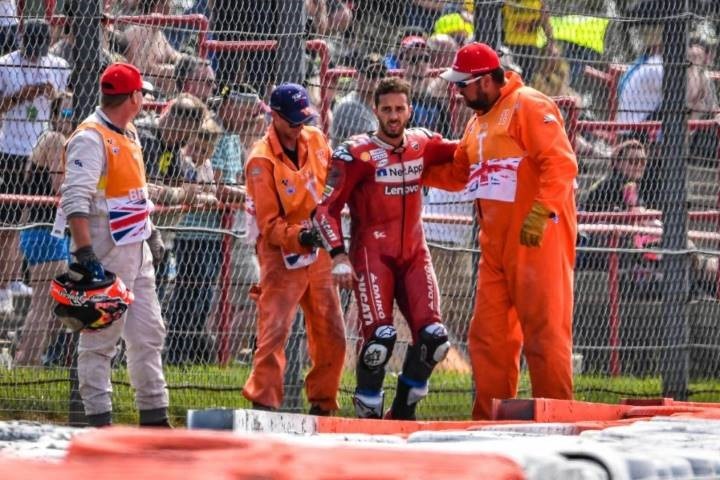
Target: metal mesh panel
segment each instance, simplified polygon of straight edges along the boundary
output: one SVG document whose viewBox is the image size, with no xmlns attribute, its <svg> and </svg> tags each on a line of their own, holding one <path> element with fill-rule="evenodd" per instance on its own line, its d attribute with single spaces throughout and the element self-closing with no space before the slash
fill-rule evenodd
<svg viewBox="0 0 720 480">
<path fill-rule="evenodd" d="M 181 417 L 187 408 L 249 406 L 239 393 L 251 367 L 257 311 L 250 291 L 259 276 L 252 246 L 245 241 L 243 166 L 250 148 L 268 126 L 267 102 L 271 87 L 283 81 L 304 82 L 319 113 L 318 123 L 334 146 L 352 134 L 376 129 L 371 94 L 380 75 L 405 76 L 413 85 L 413 124 L 459 139 L 472 113 L 437 74 L 451 64 L 456 48 L 473 37 L 500 48 L 504 67 L 521 71 L 526 83 L 555 98 L 565 115 L 566 127 L 578 157 L 579 229 L 574 321 L 575 391 L 578 398 L 613 402 L 624 396 L 675 396 L 706 400 L 719 398 L 718 263 L 718 83 L 717 34 L 720 12 L 716 1 L 675 2 L 619 0 L 414 1 L 332 0 L 63 1 L 0 2 L 0 85 L 2 125 L 0 132 L 0 216 L 0 311 L 0 415 L 44 417 L 65 421 L 69 409 L 79 410 L 71 369 L 75 347 L 51 313 L 47 281 L 67 266 L 68 242 L 48 235 L 62 171 L 61 146 L 76 124 L 92 112 L 98 100 L 97 79 L 105 64 L 123 59 L 134 63 L 154 86 L 136 123 L 142 141 L 152 197 L 158 208 L 153 217 L 168 248 L 156 268 L 158 294 L 168 332 L 164 355 L 173 415 Z M 425 189 L 425 229 L 440 286 L 443 314 L 455 347 L 433 376 L 431 393 L 418 410 L 423 418 L 466 418 L 471 410 L 472 384 L 466 338 L 472 315 L 479 255 L 474 207 L 465 195 Z M 285 409 L 304 412 L 302 378 L 309 365 L 301 316 L 288 341 Z M 341 389 L 341 414 L 350 415 L 358 332 L 354 302 L 343 292 L 349 349 Z M 113 362 L 114 406 L 117 421 L 134 421 L 133 402 L 122 348 Z M 403 327 L 385 387 L 391 397 L 410 334 Z M 523 372 L 519 394 L 531 395 L 529 380 Z M 24 60 L 30 54 L 40 55 L 39 63 Z"/>
</svg>

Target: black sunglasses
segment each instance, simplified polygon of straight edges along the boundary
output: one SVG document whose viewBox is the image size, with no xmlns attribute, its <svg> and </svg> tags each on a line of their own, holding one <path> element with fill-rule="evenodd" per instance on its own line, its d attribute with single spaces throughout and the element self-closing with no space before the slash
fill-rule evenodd
<svg viewBox="0 0 720 480">
<path fill-rule="evenodd" d="M 465 88 L 469 85 L 477 81 L 483 77 L 485 75 L 479 75 L 481 76 L 474 77 L 470 79 L 466 80 L 456 81 L 452 83 L 458 88 Z"/>
</svg>

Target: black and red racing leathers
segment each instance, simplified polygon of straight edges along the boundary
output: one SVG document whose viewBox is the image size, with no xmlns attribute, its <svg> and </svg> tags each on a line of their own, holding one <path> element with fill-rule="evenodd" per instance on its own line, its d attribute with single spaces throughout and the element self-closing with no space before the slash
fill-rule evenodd
<svg viewBox="0 0 720 480">
<path fill-rule="evenodd" d="M 409 325 L 416 343 L 421 329 L 440 320 L 439 293 L 429 251 L 425 239 L 421 217 L 422 209 L 422 185 L 456 190 L 465 186 L 453 180 L 452 168 L 461 168 L 451 163 L 457 143 L 444 139 L 438 134 L 420 128 L 406 129 L 402 146 L 396 147 L 386 143 L 373 134 L 363 134 L 352 137 L 334 151 L 322 203 L 317 208 L 314 218 L 333 256 L 345 252 L 340 214 L 345 204 L 349 206 L 352 230 L 349 257 L 359 280 L 354 287 L 363 338 L 367 341 L 378 326 L 392 325 L 393 298 L 397 300 L 399 308 Z"/>
</svg>

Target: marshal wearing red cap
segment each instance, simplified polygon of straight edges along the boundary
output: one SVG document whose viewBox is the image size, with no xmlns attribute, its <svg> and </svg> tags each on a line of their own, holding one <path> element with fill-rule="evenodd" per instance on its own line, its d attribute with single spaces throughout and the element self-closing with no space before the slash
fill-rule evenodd
<svg viewBox="0 0 720 480">
<path fill-rule="evenodd" d="M 501 67 L 501 65 L 499 57 L 495 50 L 483 43 L 474 42 L 460 49 L 457 53 L 454 60 L 452 68 L 439 75 L 444 79 L 450 82 L 456 82 L 470 79 L 474 76 L 488 73 Z"/>
<path fill-rule="evenodd" d="M 473 419 L 490 419 L 492 398 L 504 399 L 516 396 L 520 353 L 524 349 L 532 381 L 532 392 L 535 397 L 570 399 L 572 395 L 572 372 L 571 361 L 572 339 L 573 271 L 577 225 L 574 197 L 574 181 L 577 174 L 577 162 L 564 128 L 563 118 L 555 103 L 543 93 L 524 85 L 518 73 L 503 71 L 496 51 L 484 43 L 472 43 L 461 48 L 456 54 L 452 68 L 442 74 L 442 78 L 452 82 L 476 116 L 470 120 L 454 158 L 469 165 L 470 174 L 466 192 L 475 197 L 482 225 L 480 240 L 482 255 L 479 265 L 476 301 L 468 342 L 476 389 Z"/>
<path fill-rule="evenodd" d="M 149 82 L 143 81 L 141 74 L 138 68 L 131 64 L 119 62 L 110 64 L 102 74 L 100 79 L 101 93 L 108 95 L 114 95 L 129 94 L 138 91 L 152 91 L 153 87 Z"/>
</svg>

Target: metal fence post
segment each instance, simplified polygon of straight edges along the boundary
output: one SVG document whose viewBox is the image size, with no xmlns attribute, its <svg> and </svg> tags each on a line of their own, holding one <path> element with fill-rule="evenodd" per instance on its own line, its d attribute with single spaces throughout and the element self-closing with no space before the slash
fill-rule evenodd
<svg viewBox="0 0 720 480">
<path fill-rule="evenodd" d="M 502 1 L 475 0 L 474 7 L 474 36 L 476 41 L 485 43 L 497 49 L 502 44 L 501 12 Z"/>
<path fill-rule="evenodd" d="M 75 126 L 91 113 L 98 102 L 98 82 L 101 66 L 101 37 L 102 33 L 101 20 L 103 5 L 101 0 L 66 0 L 64 10 L 71 33 L 75 40 L 72 49 L 72 57 L 74 61 L 74 69 L 71 76 L 73 83 L 73 107 L 74 111 L 73 122 Z M 83 407 L 78 388 L 77 365 L 77 342 L 80 335 L 74 334 L 73 339 L 73 359 L 70 372 L 69 424 L 74 426 L 87 424 Z"/>
<path fill-rule="evenodd" d="M 305 29 L 307 14 L 303 0 L 286 0 L 282 2 L 283 16 L 287 21 L 281 23 L 279 30 L 278 45 L 276 58 L 277 64 L 276 70 L 278 74 L 277 83 L 290 82 L 302 84 L 305 79 L 306 66 L 305 55 L 306 42 Z"/>
<path fill-rule="evenodd" d="M 664 51 L 663 102 L 661 107 L 662 135 L 660 146 L 661 183 L 665 189 L 660 204 L 663 214 L 663 248 L 672 251 L 687 249 L 688 217 L 687 167 L 688 149 L 687 141 L 686 78 L 688 63 L 686 54 L 689 24 L 689 4 L 685 1 L 667 2 L 666 19 L 664 23 Z M 687 347 L 689 336 L 688 311 L 690 258 L 686 255 L 664 255 L 662 260 L 663 272 L 663 309 L 665 316 L 663 337 L 668 354 L 662 366 L 663 396 L 684 400 L 688 398 L 689 368 L 689 352 Z"/>
<path fill-rule="evenodd" d="M 282 23 L 281 34 L 278 40 L 277 61 L 278 83 L 286 82 L 303 83 L 306 69 L 305 52 L 306 43 L 305 34 L 306 13 L 304 0 L 286 0 L 282 6 L 287 23 Z M 284 378 L 285 388 L 285 399 L 284 408 L 297 413 L 302 410 L 302 400 L 303 370 L 306 363 L 305 332 L 302 314 L 298 313 L 293 324 L 286 349 L 287 364 Z"/>
</svg>

